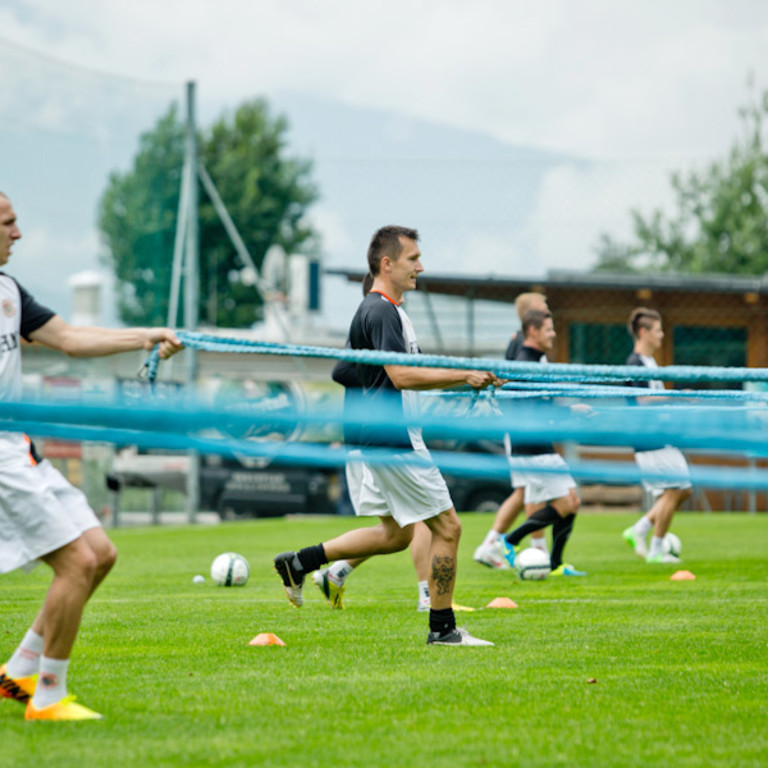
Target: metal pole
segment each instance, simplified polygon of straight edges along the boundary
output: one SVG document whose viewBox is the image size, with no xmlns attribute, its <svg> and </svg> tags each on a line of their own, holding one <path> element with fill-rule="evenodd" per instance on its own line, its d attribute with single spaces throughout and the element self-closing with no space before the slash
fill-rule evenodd
<svg viewBox="0 0 768 768">
<path fill-rule="evenodd" d="M 753 488 L 748 491 L 748 512 L 754 514 L 757 510 L 757 491 Z M 755 471 L 757 467 L 755 458 L 751 455 L 748 460 L 748 465 L 751 472 Z"/>
<path fill-rule="evenodd" d="M 187 109 L 185 155 L 185 166 L 189 169 L 188 202 L 186 221 L 187 225 L 185 246 L 184 319 L 184 329 L 193 332 L 197 330 L 199 315 L 199 265 L 200 259 L 199 244 L 198 197 L 198 153 L 195 110 L 196 84 L 191 80 L 187 85 Z M 199 455 L 190 449 L 187 482 L 187 516 L 190 523 L 195 523 L 200 498 L 199 481 Z M 187 364 L 186 377 L 188 395 L 194 394 L 197 377 L 197 352 L 193 349 L 186 349 L 185 354 Z"/>
<path fill-rule="evenodd" d="M 188 202 L 190 182 L 188 162 L 186 158 L 183 165 L 177 219 L 177 224 L 174 245 L 171 280 L 171 289 L 169 301 L 169 310 L 166 324 L 171 328 L 175 328 L 178 322 L 178 310 L 181 280 L 184 258 L 184 248 L 187 231 L 187 216 L 189 206 Z"/>
<path fill-rule="evenodd" d="M 244 265 L 252 269 L 255 275 L 257 290 L 262 294 L 262 298 L 266 299 L 265 293 L 269 292 L 270 288 L 263 280 L 259 271 L 237 229 L 209 174 L 203 164 L 198 164 L 198 175 L 234 247 Z"/>
<path fill-rule="evenodd" d="M 475 350 L 475 306 L 474 291 L 470 291 L 467 295 L 467 316 L 468 356 L 474 356 Z"/>
<path fill-rule="evenodd" d="M 162 502 L 162 497 L 163 489 L 159 487 L 156 487 L 151 490 L 151 505 L 150 509 L 151 517 L 151 524 L 156 526 L 160 524 L 160 514 Z"/>
</svg>

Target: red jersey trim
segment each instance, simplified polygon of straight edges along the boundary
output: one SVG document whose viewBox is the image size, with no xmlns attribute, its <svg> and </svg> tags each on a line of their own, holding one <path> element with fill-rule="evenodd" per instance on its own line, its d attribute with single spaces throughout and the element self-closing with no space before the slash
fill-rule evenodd
<svg viewBox="0 0 768 768">
<path fill-rule="evenodd" d="M 370 293 L 376 293 L 383 296 L 383 297 L 391 303 L 396 306 L 399 306 L 399 302 L 396 301 L 390 297 L 386 294 L 379 290 L 371 290 Z"/>
</svg>

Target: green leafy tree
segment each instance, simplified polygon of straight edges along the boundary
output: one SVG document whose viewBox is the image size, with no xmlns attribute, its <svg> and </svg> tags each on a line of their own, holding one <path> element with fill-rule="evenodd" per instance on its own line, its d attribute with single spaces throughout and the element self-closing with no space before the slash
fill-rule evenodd
<svg viewBox="0 0 768 768">
<path fill-rule="evenodd" d="M 715 162 L 702 172 L 674 173 L 671 182 L 675 195 L 677 212 L 669 217 L 658 209 L 646 217 L 636 210 L 631 211 L 635 241 L 623 244 L 606 234 L 602 235 L 598 247 L 597 271 L 662 271 L 700 273 L 757 274 L 768 272 L 768 155 L 766 151 L 766 119 L 768 115 L 768 91 L 759 101 L 739 111 L 744 130 L 742 139 L 736 141 L 725 160 Z"/>
<path fill-rule="evenodd" d="M 124 174 L 112 173 L 100 203 L 99 226 L 106 245 L 105 263 L 115 272 L 119 317 L 128 324 L 164 324 L 167 318 L 176 224 L 184 149 L 184 126 L 174 104 L 153 129 L 142 135 L 132 169 Z M 272 117 L 264 100 L 255 100 L 241 105 L 231 117 L 225 116 L 198 137 L 200 158 L 216 186 L 256 266 L 260 268 L 268 248 L 278 244 L 288 253 L 316 254 L 320 238 L 306 222 L 306 210 L 317 199 L 317 190 L 311 179 L 311 162 L 286 156 L 287 121 L 284 116 Z M 232 245 L 210 201 L 201 186 L 199 214 L 200 230 L 200 318 L 211 324 L 228 327 L 248 327 L 263 316 L 263 300 Z"/>
</svg>

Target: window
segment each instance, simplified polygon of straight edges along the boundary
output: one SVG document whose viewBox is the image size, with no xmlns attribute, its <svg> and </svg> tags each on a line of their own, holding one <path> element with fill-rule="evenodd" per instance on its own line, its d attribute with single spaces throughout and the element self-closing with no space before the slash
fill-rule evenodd
<svg viewBox="0 0 768 768">
<path fill-rule="evenodd" d="M 747 352 L 747 328 L 718 328 L 695 326 L 676 326 L 674 330 L 674 365 L 684 365 L 731 367 L 745 367 Z M 707 382 L 695 384 L 680 382 L 675 388 L 722 389 L 742 389 L 740 382 Z"/>
<path fill-rule="evenodd" d="M 625 325 L 621 324 L 573 323 L 570 327 L 569 350 L 569 362 L 577 364 L 592 364 L 623 365 L 632 350 L 632 341 Z"/>
</svg>

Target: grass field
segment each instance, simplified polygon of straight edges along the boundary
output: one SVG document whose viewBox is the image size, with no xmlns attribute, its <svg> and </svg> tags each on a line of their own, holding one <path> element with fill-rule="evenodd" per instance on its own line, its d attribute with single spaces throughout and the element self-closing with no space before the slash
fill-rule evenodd
<svg viewBox="0 0 768 768">
<path fill-rule="evenodd" d="M 474 633 L 497 643 L 494 648 L 426 647 L 427 618 L 416 612 L 415 579 L 407 553 L 372 560 L 349 579 L 345 611 L 331 611 L 310 582 L 304 608 L 290 607 L 270 563 L 275 552 L 319 542 L 357 523 L 349 518 L 271 520 L 198 528 L 123 529 L 113 533 L 121 554 L 116 569 L 89 605 L 70 673 L 70 687 L 83 703 L 105 714 L 104 721 L 85 723 L 24 723 L 21 705 L 0 701 L 1 765 L 89 766 L 490 766 L 768 766 L 768 516 L 679 514 L 674 527 L 683 542 L 684 567 L 696 573 L 696 581 L 670 582 L 674 566 L 646 566 L 619 537 L 634 516 L 584 514 L 577 524 L 567 558 L 590 572 L 588 578 L 522 583 L 508 572 L 491 571 L 471 562 L 472 551 L 492 522 L 489 515 L 465 515 L 456 601 L 479 608 L 498 596 L 509 596 L 520 605 L 514 610 L 486 609 L 456 616 Z M 2 658 L 6 658 L 30 623 L 48 581 L 47 568 L 26 575 L 15 573 L 0 579 L 2 607 Z M 251 580 L 243 589 L 192 585 L 193 574 L 206 574 L 213 556 L 228 549 L 240 552 L 251 561 Z M 249 640 L 263 630 L 277 633 L 286 647 L 249 647 Z"/>
</svg>

